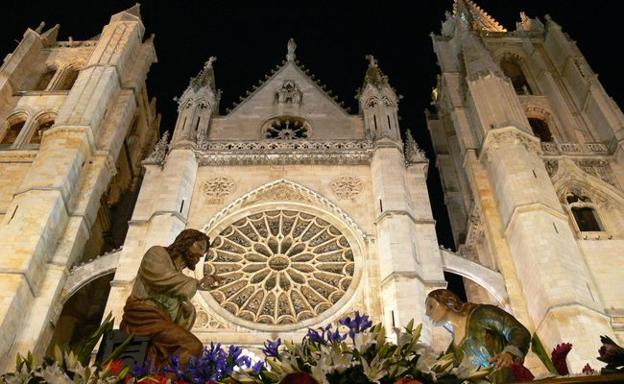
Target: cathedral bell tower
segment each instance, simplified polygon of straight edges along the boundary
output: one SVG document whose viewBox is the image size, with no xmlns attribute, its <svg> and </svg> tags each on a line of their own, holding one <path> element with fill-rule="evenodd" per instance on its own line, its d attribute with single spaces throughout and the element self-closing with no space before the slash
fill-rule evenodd
<svg viewBox="0 0 624 384">
<path fill-rule="evenodd" d="M 622 274 L 604 269 L 605 263 L 621 263 L 622 233 L 619 224 L 608 225 L 622 220 L 622 189 L 617 179 L 622 167 L 617 160 L 617 131 L 622 125 L 622 114 L 605 93 L 578 49 L 548 17 L 545 25 L 538 19 L 530 19 L 523 13 L 515 31 L 508 31 L 471 0 L 455 0 L 453 14 L 448 13 L 440 35 L 431 35 L 441 71 L 433 97 L 434 112 L 428 115 L 428 124 L 436 153 L 456 245 L 462 255 L 502 273 L 510 301 L 496 304 L 505 306 L 550 347 L 563 342 L 572 342 L 575 348 L 567 359 L 572 371 L 579 372 L 588 361 L 593 365 L 601 334 L 615 335 L 624 301 L 612 297 L 610 284 L 622 280 Z M 469 299 L 477 300 L 478 294 L 466 283 Z M 600 204 L 611 207 L 600 211 L 604 226 L 599 223 Z"/>
<path fill-rule="evenodd" d="M 213 64 L 216 60 L 216 57 L 210 57 L 202 69 L 196 77 L 192 78 L 188 87 L 184 92 L 181 97 L 176 99 L 178 103 L 178 116 L 172 141 L 172 148 L 185 147 L 193 146 L 205 139 L 208 133 L 211 118 L 213 114 L 218 112 L 219 106 L 220 93 L 215 86 Z"/>
</svg>

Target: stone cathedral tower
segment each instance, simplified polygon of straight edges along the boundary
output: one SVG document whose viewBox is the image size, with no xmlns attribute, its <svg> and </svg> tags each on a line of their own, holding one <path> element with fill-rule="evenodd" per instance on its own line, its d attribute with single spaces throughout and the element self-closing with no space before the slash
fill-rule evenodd
<svg viewBox="0 0 624 384">
<path fill-rule="evenodd" d="M 14 52 L 6 56 L 0 70 L 0 323 L 0 373 L 14 366 L 15 353 L 31 350 L 40 357 L 52 342 L 68 343 L 85 336 L 89 322 L 97 328 L 106 300 L 110 277 L 101 277 L 112 271 L 98 267 L 103 261 L 94 258 L 122 245 L 129 215 L 140 184 L 141 162 L 158 138 L 159 120 L 155 112 L 155 100 L 149 103 L 145 86 L 146 73 L 156 58 L 152 39 L 143 40 L 144 28 L 136 6 L 112 16 L 99 35 L 89 40 L 57 41 L 58 25 L 43 32 L 44 24 L 35 30 L 28 29 Z M 76 267 L 82 262 L 89 262 L 89 267 Z"/>
<path fill-rule="evenodd" d="M 471 282 L 466 283 L 468 295 L 477 301 L 492 301 L 509 309 L 550 346 L 567 340 L 575 345 L 569 360 L 573 372 L 579 372 L 584 364 L 596 356 L 600 334 L 615 335 L 624 341 L 624 181 L 624 115 L 605 91 L 579 49 L 553 20 L 547 17 L 545 24 L 522 13 L 515 31 L 508 31 L 470 0 L 457 0 L 442 25 L 441 34 L 431 36 L 441 72 L 433 97 L 434 112 L 427 114 L 428 125 L 436 152 L 455 241 L 462 256 L 501 272 L 508 299 L 502 303 Z"/>
<path fill-rule="evenodd" d="M 201 228 L 214 241 L 204 267 L 196 269 L 197 278 L 207 272 L 220 274 L 227 283 L 221 288 L 195 295 L 198 318 L 193 331 L 205 344 L 214 341 L 258 347 L 268 338 L 298 338 L 310 327 L 318 327 L 359 309 L 392 327 L 406 324 L 410 319 L 423 320 L 425 294 L 432 289 L 445 286 L 442 260 L 436 236 L 426 185 L 427 160 L 410 135 L 402 140 L 397 118 L 399 97 L 371 55 L 359 95 L 361 114 L 349 114 L 295 58 L 295 42 L 290 40 L 285 61 L 224 116 L 219 114 L 220 93 L 215 86 L 216 58 L 211 58 L 178 99 L 178 118 L 170 144 L 163 140 L 145 163 L 146 173 L 112 285 L 107 308 L 119 319 L 144 251 L 154 244 L 168 245 L 183 228 Z"/>
</svg>

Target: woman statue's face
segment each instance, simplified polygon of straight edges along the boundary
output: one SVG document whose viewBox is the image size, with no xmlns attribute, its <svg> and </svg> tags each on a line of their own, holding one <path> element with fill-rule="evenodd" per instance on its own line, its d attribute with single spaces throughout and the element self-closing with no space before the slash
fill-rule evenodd
<svg viewBox="0 0 624 384">
<path fill-rule="evenodd" d="M 427 297 L 425 305 L 426 305 L 426 314 L 434 323 L 434 324 L 442 322 L 445 318 L 448 310 L 445 306 L 441 304 L 436 300 L 431 297 Z"/>
</svg>

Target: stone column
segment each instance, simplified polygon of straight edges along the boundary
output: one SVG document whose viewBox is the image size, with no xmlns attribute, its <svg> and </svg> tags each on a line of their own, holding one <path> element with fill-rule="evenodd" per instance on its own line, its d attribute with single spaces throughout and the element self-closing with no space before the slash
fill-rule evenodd
<svg viewBox="0 0 624 384">
<path fill-rule="evenodd" d="M 410 201 L 410 194 L 408 190 L 405 163 L 401 148 L 396 142 L 385 139 L 378 141 L 371 165 L 374 197 L 378 216 L 376 220 L 377 234 L 377 244 L 380 264 L 381 294 L 384 311 L 383 317 L 385 325 L 391 336 L 393 327 L 403 327 L 413 318 L 417 324 L 424 321 L 424 302 L 427 292 L 427 288 L 421 264 L 432 256 L 429 233 L 416 234 L 423 224 L 415 217 Z M 431 219 L 425 225 L 432 224 Z M 439 273 L 437 277 L 440 284 Z"/>
</svg>

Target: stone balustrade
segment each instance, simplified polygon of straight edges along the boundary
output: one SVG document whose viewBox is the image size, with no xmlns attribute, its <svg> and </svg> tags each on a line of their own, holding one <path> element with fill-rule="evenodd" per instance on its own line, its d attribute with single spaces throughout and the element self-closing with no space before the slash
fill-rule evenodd
<svg viewBox="0 0 624 384">
<path fill-rule="evenodd" d="M 574 154 L 608 154 L 608 148 L 605 144 L 596 142 L 582 143 L 561 143 L 543 142 L 540 144 L 545 155 Z"/>
</svg>

